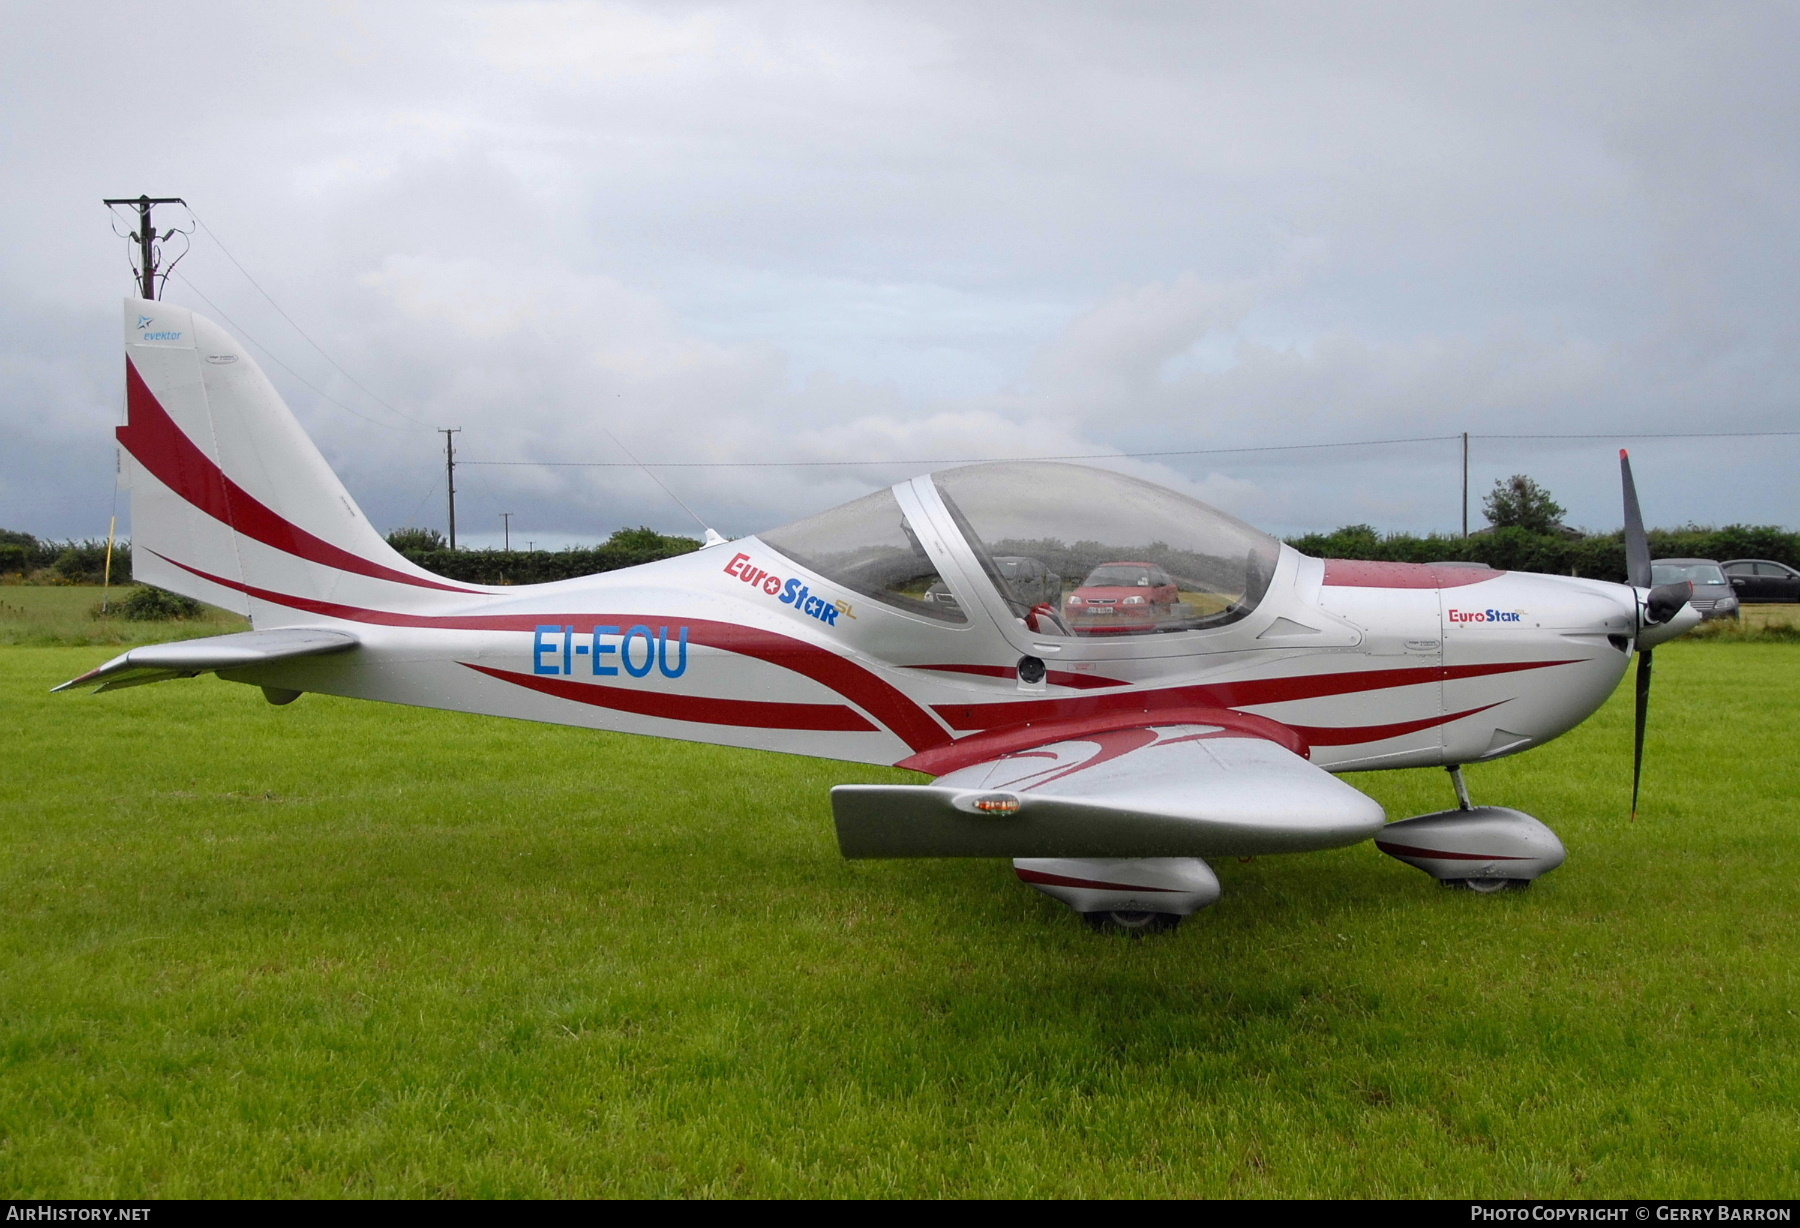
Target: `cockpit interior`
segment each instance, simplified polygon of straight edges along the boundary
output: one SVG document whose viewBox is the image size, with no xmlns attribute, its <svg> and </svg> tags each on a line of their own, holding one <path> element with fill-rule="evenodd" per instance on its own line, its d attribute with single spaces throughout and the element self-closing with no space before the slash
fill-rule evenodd
<svg viewBox="0 0 1800 1228">
<path fill-rule="evenodd" d="M 1220 627 L 1249 615 L 1267 590 L 1281 546 L 1274 538 L 1204 503 L 1126 475 L 1079 465 L 1050 462 L 997 462 L 937 472 L 929 481 L 943 511 L 995 595 L 1035 636 L 1072 638 L 1162 635 Z M 967 594 L 945 579 L 896 495 L 902 484 L 759 536 L 765 544 L 826 579 L 901 612 L 948 625 L 967 622 Z"/>
</svg>

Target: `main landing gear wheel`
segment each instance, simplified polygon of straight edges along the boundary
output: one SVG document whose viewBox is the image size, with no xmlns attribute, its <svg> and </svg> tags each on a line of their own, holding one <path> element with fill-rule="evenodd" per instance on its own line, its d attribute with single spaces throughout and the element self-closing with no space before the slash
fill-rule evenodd
<svg viewBox="0 0 1800 1228">
<path fill-rule="evenodd" d="M 1530 886 L 1529 880 L 1497 878 L 1442 879 L 1444 887 L 1466 890 L 1480 894 L 1494 894 L 1510 890 L 1524 890 Z"/>
<path fill-rule="evenodd" d="M 1112 910 L 1082 913 L 1084 921 L 1095 931 L 1139 935 L 1172 931 L 1180 924 L 1182 917 L 1173 914 L 1137 911 Z"/>
</svg>

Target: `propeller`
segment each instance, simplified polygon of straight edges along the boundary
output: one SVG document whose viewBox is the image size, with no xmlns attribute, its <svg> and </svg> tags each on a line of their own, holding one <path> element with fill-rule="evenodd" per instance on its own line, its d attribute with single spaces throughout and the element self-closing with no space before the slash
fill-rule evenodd
<svg viewBox="0 0 1800 1228">
<path fill-rule="evenodd" d="M 1651 554 L 1627 451 L 1621 448 L 1620 456 L 1624 509 L 1624 532 L 1628 583 L 1635 588 L 1650 590 L 1639 606 L 1638 630 L 1667 623 L 1687 604 L 1692 594 L 1692 582 L 1684 581 L 1657 586 L 1652 585 Z M 1653 667 L 1653 650 L 1647 646 L 1639 649 L 1635 691 L 1634 757 L 1631 820 L 1636 821 L 1638 810 Z"/>
<path fill-rule="evenodd" d="M 1625 539 L 1627 583 L 1638 588 L 1651 588 L 1651 557 L 1627 450 L 1621 448 L 1620 455 L 1624 508 L 1624 533 Z"/>
</svg>

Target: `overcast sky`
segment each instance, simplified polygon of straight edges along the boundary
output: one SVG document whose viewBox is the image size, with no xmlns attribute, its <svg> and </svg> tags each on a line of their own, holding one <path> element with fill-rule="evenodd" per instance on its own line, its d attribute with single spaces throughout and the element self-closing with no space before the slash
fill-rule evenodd
<svg viewBox="0 0 1800 1228">
<path fill-rule="evenodd" d="M 1791 430 L 1800 398 L 1800 8 L 1793 4 L 929 4 L 83 4 L 11 3 L 0 9 L 0 137 L 10 222 L 0 243 L 0 525 L 54 537 L 103 535 L 114 503 L 111 430 L 122 414 L 118 306 L 130 274 L 102 196 L 181 195 L 204 222 L 167 295 L 242 334 L 379 528 L 444 524 L 441 439 L 429 428 L 455 425 L 467 461 L 624 461 L 608 430 L 645 461 L 892 461 L 882 467 L 661 470 L 674 491 L 727 535 L 766 528 L 924 470 L 918 460 L 1246 447 L 1456 434 Z M 1111 461 L 1285 533 L 1366 521 L 1385 529 L 1455 530 L 1461 510 L 1458 443 Z M 497 540 L 500 511 L 540 546 L 638 524 L 694 532 L 693 522 L 638 470 L 468 466 L 458 470 L 463 537 Z M 1633 442 L 1648 520 L 1800 524 L 1800 439 Z M 1477 441 L 1473 485 L 1528 471 L 1592 528 L 1618 526 L 1617 441 Z"/>
</svg>

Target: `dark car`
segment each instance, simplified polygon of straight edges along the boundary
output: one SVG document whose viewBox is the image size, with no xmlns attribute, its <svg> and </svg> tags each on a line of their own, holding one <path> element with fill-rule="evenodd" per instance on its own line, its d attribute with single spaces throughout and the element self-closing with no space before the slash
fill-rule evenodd
<svg viewBox="0 0 1800 1228">
<path fill-rule="evenodd" d="M 1064 613 L 1069 623 L 1079 631 L 1098 633 L 1151 630 L 1170 617 L 1180 599 L 1179 588 L 1161 567 L 1149 562 L 1115 562 L 1099 565 L 1064 601 Z"/>
<path fill-rule="evenodd" d="M 1017 600 L 1030 607 L 1048 604 L 1054 609 L 1062 595 L 1062 578 L 1036 558 L 1017 556 L 998 556 L 993 560 Z"/>
<path fill-rule="evenodd" d="M 1718 563 L 1711 560 L 1691 558 L 1652 559 L 1652 586 L 1687 581 L 1693 585 L 1692 607 L 1706 620 L 1739 617 L 1739 601 Z"/>
<path fill-rule="evenodd" d="M 1738 559 L 1724 562 L 1721 567 L 1740 603 L 1785 603 L 1800 602 L 1800 571 L 1781 563 L 1769 560 Z"/>
<path fill-rule="evenodd" d="M 1023 556 L 997 556 L 993 561 L 1014 597 L 1029 608 L 1047 604 L 1054 609 L 1061 597 L 1062 578 L 1035 558 Z M 937 581 L 923 595 L 923 601 L 953 607 L 957 605 L 956 598 L 943 581 Z"/>
</svg>

